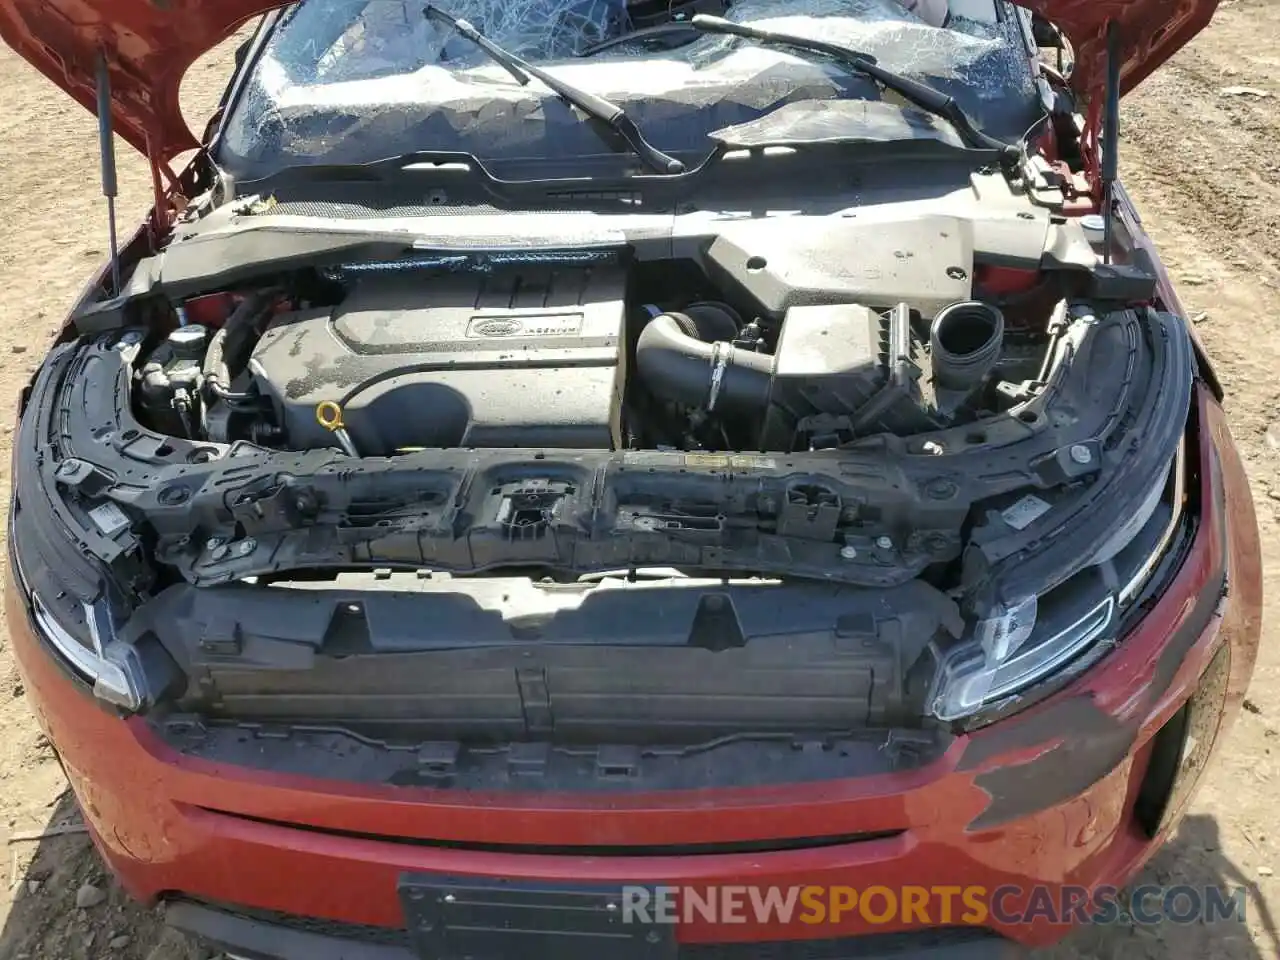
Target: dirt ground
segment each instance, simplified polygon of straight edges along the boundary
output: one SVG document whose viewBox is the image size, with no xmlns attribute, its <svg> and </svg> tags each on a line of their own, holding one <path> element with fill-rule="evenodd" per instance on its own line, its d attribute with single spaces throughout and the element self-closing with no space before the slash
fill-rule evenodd
<svg viewBox="0 0 1280 960">
<path fill-rule="evenodd" d="M 1242 885 L 1249 891 L 1246 924 L 1085 929 L 1037 960 L 1216 957 L 1231 960 L 1280 957 L 1280 876 L 1280 816 L 1273 805 L 1280 776 L 1280 609 L 1280 326 L 1280 11 L 1274 0 L 1225 0 L 1213 26 L 1126 102 L 1122 175 L 1140 207 L 1229 393 L 1228 408 L 1249 469 L 1263 529 L 1268 597 L 1267 631 L 1248 703 L 1178 836 L 1149 866 L 1143 882 Z M 13 402 L 88 274 L 106 255 L 105 212 L 97 191 L 96 128 L 92 117 L 0 45 L 0 369 L 0 496 L 7 492 Z M 6 843 L 0 868 L 0 960 L 208 960 L 214 952 L 166 930 L 153 913 L 129 902 L 112 883 L 84 835 L 72 833 L 47 839 Z M 56 762 L 32 718 L 0 626 L 0 839 L 79 820 Z M 229 70 L 228 44 L 196 65 L 184 86 L 184 101 L 199 130 Z M 144 164 L 121 143 L 121 223 L 136 223 L 148 204 L 149 184 Z"/>
</svg>

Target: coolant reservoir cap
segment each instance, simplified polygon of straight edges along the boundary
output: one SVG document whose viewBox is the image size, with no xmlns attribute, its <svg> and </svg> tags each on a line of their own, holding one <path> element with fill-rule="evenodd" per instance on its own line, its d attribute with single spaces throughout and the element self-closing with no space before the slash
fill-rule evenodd
<svg viewBox="0 0 1280 960">
<path fill-rule="evenodd" d="M 1101 239 L 1105 232 L 1105 219 L 1102 215 L 1096 214 L 1089 214 L 1080 218 L 1080 227 L 1089 235 L 1090 239 Z"/>
<path fill-rule="evenodd" d="M 203 355 L 208 334 L 208 330 L 205 326 L 197 324 L 190 324 L 176 329 L 169 334 L 168 341 L 175 358 L 199 360 Z"/>
</svg>

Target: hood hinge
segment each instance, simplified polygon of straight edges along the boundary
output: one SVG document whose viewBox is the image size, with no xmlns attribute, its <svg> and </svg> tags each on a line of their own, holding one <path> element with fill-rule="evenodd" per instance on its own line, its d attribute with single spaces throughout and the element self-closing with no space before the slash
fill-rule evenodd
<svg viewBox="0 0 1280 960">
<path fill-rule="evenodd" d="M 180 191 L 181 181 L 155 146 L 155 138 L 149 134 L 146 141 L 146 152 L 151 176 L 153 195 L 153 210 L 149 225 L 153 250 L 157 249 L 160 242 L 166 236 L 185 204 L 186 198 Z"/>
</svg>

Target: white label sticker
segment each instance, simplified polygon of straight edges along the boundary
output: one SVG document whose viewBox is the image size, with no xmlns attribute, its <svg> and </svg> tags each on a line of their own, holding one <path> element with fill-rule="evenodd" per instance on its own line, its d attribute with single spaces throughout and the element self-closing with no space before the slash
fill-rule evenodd
<svg viewBox="0 0 1280 960">
<path fill-rule="evenodd" d="M 89 515 L 105 537 L 110 537 L 129 527 L 130 523 L 128 516 L 113 502 L 106 502 L 89 510 Z"/>
<path fill-rule="evenodd" d="M 1033 495 L 1027 495 L 1009 507 L 1002 511 L 1001 516 L 1008 525 L 1019 531 L 1024 529 L 1052 508 L 1049 503 Z"/>
</svg>

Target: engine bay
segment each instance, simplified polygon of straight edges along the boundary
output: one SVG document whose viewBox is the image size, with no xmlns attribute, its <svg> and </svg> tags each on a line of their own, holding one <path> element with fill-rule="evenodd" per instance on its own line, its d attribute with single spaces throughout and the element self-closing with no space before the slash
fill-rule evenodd
<svg viewBox="0 0 1280 960">
<path fill-rule="evenodd" d="M 714 230 L 574 246 L 406 245 L 402 236 L 276 230 L 219 207 L 157 256 L 137 263 L 123 297 L 88 302 L 33 384 L 21 442 L 28 449 L 13 536 L 50 552 L 27 562 L 26 577 L 57 574 L 61 592 L 42 600 L 64 621 L 85 617 L 107 582 L 113 609 L 133 609 L 128 641 L 157 636 L 183 669 L 206 663 L 232 713 L 237 676 L 286 667 L 347 691 L 383 683 L 352 672 L 351 651 L 427 650 L 486 633 L 512 657 L 489 674 L 456 669 L 443 681 L 453 693 L 508 676 L 532 637 L 557 666 L 559 690 L 575 675 L 594 698 L 614 674 L 592 659 L 597 643 L 743 651 L 718 661 L 728 710 L 706 732 L 793 718 L 798 683 L 864 684 L 858 723 L 895 723 L 927 713 L 935 676 L 966 673 L 992 642 L 974 624 L 1017 624 L 1026 611 L 1009 600 L 1035 596 L 1046 621 L 1114 623 L 1114 604 L 1097 610 L 1096 583 L 1122 584 L 1130 602 L 1154 572 L 1144 560 L 1179 515 L 1181 460 L 1196 359 L 1182 319 L 1148 306 L 1154 275 L 1138 257 L 1103 265 L 1078 225 L 1028 215 L 759 218 L 720 223 Z M 707 687 L 675 657 L 622 673 L 650 680 L 607 701 L 642 705 L 660 688 L 676 728 L 702 711 Z M 815 611 L 813 625 L 771 620 L 780 592 Z M 769 697 L 751 695 L 760 650 L 777 642 Z M 650 617 L 643 584 L 664 596 L 665 619 Z M 459 717 L 446 703 L 436 720 L 452 731 Z M 556 234 L 563 226 L 551 215 L 529 228 Z"/>
<path fill-rule="evenodd" d="M 920 578 L 981 608 L 1021 576 L 1052 582 L 1072 575 L 1103 543 L 1056 550 L 1053 572 L 1035 571 L 1025 560 L 1048 532 L 1117 500 L 1107 491 L 1166 469 L 1184 419 L 1194 360 L 1180 319 L 1148 307 L 1155 274 L 1136 248 L 1105 264 L 1081 225 L 1031 210 L 996 173 L 974 176 L 974 206 L 957 197 L 949 213 L 894 207 L 821 216 L 602 218 L 585 232 L 581 214 L 548 214 L 504 224 L 505 241 L 407 242 L 402 234 L 314 225 L 275 206 L 222 205 L 191 221 L 162 253 L 139 261 L 121 298 L 87 301 L 47 378 L 60 441 L 50 478 L 82 526 L 115 557 L 135 556 L 196 587 L 307 570 L 432 569 L 463 576 L 513 570 L 560 580 L 656 566 L 718 575 L 780 576 L 886 588 Z M 493 217 L 447 218 L 450 232 L 492 231 Z"/>
<path fill-rule="evenodd" d="M 924 312 L 907 302 L 851 303 L 833 290 L 785 291 L 773 309 L 742 284 L 715 284 L 692 262 L 649 263 L 630 270 L 617 263 L 491 265 L 484 262 L 443 274 L 433 264 L 408 261 L 298 275 L 288 284 L 193 300 L 142 360 L 134 391 L 140 416 L 151 428 L 193 440 L 248 441 L 273 449 L 304 450 L 346 446 L 360 456 L 393 456 L 427 448 L 642 449 L 796 451 L 829 449 L 881 433 L 904 437 L 992 417 L 1021 401 L 1046 360 L 1049 318 L 1020 314 L 1015 327 L 995 302 L 964 298 Z M 339 443 L 323 411 L 337 411 L 346 434 Z"/>
</svg>

